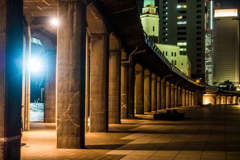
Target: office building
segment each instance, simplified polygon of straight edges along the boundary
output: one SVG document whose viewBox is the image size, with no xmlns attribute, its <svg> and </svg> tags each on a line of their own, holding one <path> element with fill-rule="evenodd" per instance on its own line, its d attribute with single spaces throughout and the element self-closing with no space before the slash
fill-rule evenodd
<svg viewBox="0 0 240 160">
<path fill-rule="evenodd" d="M 215 13 L 214 10 L 216 9 L 220 9 L 220 4 L 218 3 L 215 5 L 213 1 L 214 0 L 211 0 L 206 2 L 206 7 L 207 11 L 205 17 L 205 25 L 206 30 L 205 39 L 205 83 L 212 86 L 213 84 L 213 73 L 214 67 L 213 63 L 214 45 L 214 36 L 213 32 L 214 28 L 213 24 L 214 14 Z"/>
<path fill-rule="evenodd" d="M 156 45 L 161 51 L 163 53 L 170 63 L 174 65 L 185 74 L 190 77 L 191 77 L 191 64 L 189 60 L 187 55 L 180 55 L 180 47 L 175 45 L 161 44 L 156 44 Z"/>
<path fill-rule="evenodd" d="M 238 10 L 236 9 L 217 9 L 219 10 L 215 10 L 214 27 L 214 69 L 213 80 L 214 84 L 217 84 L 228 80 L 231 82 L 235 83 L 239 83 L 239 23 Z"/>
<path fill-rule="evenodd" d="M 180 46 L 180 55 L 187 55 L 191 63 L 191 74 L 194 79 L 198 79 L 200 78 L 204 79 L 205 75 L 205 0 L 174 0 L 176 1 L 168 0 L 159 0 L 159 14 L 160 20 L 159 25 L 160 23 L 159 32 L 159 43 L 169 44 L 176 45 Z"/>
</svg>

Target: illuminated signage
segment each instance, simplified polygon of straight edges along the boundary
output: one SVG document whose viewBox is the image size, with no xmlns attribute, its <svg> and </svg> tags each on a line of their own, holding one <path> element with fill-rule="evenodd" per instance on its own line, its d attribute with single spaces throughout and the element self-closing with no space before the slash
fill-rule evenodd
<svg viewBox="0 0 240 160">
<path fill-rule="evenodd" d="M 215 10 L 215 17 L 234 17 L 238 16 L 238 10 L 236 9 L 217 9 L 219 10 Z"/>
</svg>

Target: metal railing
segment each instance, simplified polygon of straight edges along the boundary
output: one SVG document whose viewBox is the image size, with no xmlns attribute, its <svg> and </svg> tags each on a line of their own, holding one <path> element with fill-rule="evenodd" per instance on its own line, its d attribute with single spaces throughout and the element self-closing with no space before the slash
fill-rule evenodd
<svg viewBox="0 0 240 160">
<path fill-rule="evenodd" d="M 240 94 L 240 92 L 238 91 L 234 91 L 224 90 L 220 88 L 217 86 L 206 86 L 206 91 L 209 92 L 220 92 L 218 91 L 230 93 Z"/>
<path fill-rule="evenodd" d="M 194 84 L 199 86 L 204 87 L 204 85 L 201 85 L 196 82 L 195 81 L 195 80 L 188 76 L 179 69 L 176 66 L 169 62 L 169 61 L 156 45 L 148 35 L 144 32 L 143 33 L 145 38 L 145 42 L 153 51 L 170 69 L 174 72 L 182 77 L 188 81 Z"/>
</svg>

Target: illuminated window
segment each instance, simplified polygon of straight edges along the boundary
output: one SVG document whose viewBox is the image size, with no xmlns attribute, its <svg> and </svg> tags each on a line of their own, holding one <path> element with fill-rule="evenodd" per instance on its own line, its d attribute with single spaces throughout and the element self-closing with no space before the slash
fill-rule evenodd
<svg viewBox="0 0 240 160">
<path fill-rule="evenodd" d="M 178 21 L 177 24 L 187 24 L 187 21 Z"/>
<path fill-rule="evenodd" d="M 180 51 L 187 51 L 187 48 L 180 48 Z"/>
<path fill-rule="evenodd" d="M 177 8 L 187 8 L 187 5 L 177 5 Z"/>
<path fill-rule="evenodd" d="M 183 17 L 182 16 L 178 16 L 177 19 L 182 19 Z"/>
<path fill-rule="evenodd" d="M 31 42 L 35 44 L 43 46 L 42 45 L 42 44 L 40 40 L 34 37 L 31 37 Z"/>
</svg>

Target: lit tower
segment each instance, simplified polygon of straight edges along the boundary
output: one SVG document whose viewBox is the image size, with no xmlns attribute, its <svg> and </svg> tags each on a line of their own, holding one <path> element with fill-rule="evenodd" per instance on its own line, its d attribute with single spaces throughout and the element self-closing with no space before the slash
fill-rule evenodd
<svg viewBox="0 0 240 160">
<path fill-rule="evenodd" d="M 152 38 L 155 43 L 158 43 L 159 25 L 159 17 L 156 13 L 155 1 L 153 0 L 144 0 L 144 8 L 142 10 L 142 15 L 140 16 L 143 28 L 144 31 Z"/>
<path fill-rule="evenodd" d="M 213 0 L 211 0 L 206 2 L 207 10 L 205 17 L 205 27 L 206 31 L 205 38 L 205 78 L 206 84 L 211 85 L 213 85 L 213 73 L 214 67 L 213 63 L 214 43 L 214 37 L 213 33 L 214 27 L 213 28 L 214 11 L 215 9 L 219 9 L 220 8 L 220 4 L 218 2 L 215 6 Z"/>
<path fill-rule="evenodd" d="M 217 9 L 219 10 L 215 10 L 214 21 L 214 67 L 213 82 L 217 84 L 217 83 L 221 83 L 228 80 L 231 82 L 239 84 L 239 21 L 238 10 L 236 9 Z"/>
</svg>

